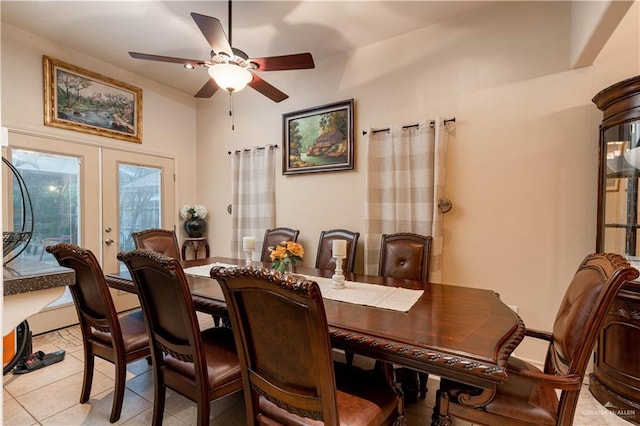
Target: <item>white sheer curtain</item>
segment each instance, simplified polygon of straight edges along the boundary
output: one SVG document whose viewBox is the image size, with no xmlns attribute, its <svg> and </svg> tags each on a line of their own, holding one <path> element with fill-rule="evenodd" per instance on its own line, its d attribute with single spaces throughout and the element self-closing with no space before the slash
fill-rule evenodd
<svg viewBox="0 0 640 426">
<path fill-rule="evenodd" d="M 404 129 L 400 126 L 390 127 L 389 131 L 376 132 L 371 128 L 368 133 L 368 158 L 365 223 L 365 273 L 377 275 L 381 235 L 399 232 L 410 232 L 433 237 L 430 270 L 430 282 L 441 282 L 442 234 L 442 215 L 438 208 L 438 202 L 443 196 L 446 172 L 446 161 L 448 134 L 448 124 L 441 119 L 436 119 L 432 128 L 429 122 L 421 122 L 418 126 Z"/>
<path fill-rule="evenodd" d="M 276 154 L 277 147 L 271 145 L 252 149 L 241 150 L 231 154 L 232 160 L 232 226 L 231 253 L 238 258 L 244 258 L 242 251 L 242 237 L 247 236 L 254 236 L 256 240 L 256 254 L 260 250 L 265 230 L 275 225 L 275 176 Z"/>
</svg>

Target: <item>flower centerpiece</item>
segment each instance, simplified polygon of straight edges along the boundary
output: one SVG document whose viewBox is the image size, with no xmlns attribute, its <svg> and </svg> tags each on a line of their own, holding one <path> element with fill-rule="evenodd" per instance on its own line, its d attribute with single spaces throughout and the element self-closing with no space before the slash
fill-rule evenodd
<svg viewBox="0 0 640 426">
<path fill-rule="evenodd" d="M 202 205 L 196 204 L 198 205 L 184 205 L 180 211 L 181 218 L 185 220 L 184 224 L 184 228 L 190 238 L 199 238 L 203 236 L 208 226 L 204 220 L 208 214 L 207 208 Z"/>
<path fill-rule="evenodd" d="M 290 241 L 282 241 L 275 246 L 269 247 L 270 255 L 272 262 L 272 268 L 282 273 L 286 270 L 293 270 L 297 261 L 302 261 L 304 254 L 304 249 L 302 245 L 296 242 Z"/>
</svg>

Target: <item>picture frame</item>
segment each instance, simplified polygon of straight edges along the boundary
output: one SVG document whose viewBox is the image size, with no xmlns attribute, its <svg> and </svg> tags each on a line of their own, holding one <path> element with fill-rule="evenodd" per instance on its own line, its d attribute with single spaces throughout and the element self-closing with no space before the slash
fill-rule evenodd
<svg viewBox="0 0 640 426">
<path fill-rule="evenodd" d="M 134 86 L 44 55 L 43 60 L 44 74 L 44 125 L 138 143 L 142 143 L 142 89 Z"/>
<path fill-rule="evenodd" d="M 282 163 L 283 175 L 344 170 L 350 170 L 354 168 L 354 132 L 353 119 L 354 99 L 350 99 L 312 108 L 283 114 L 283 137 L 284 145 Z"/>
<path fill-rule="evenodd" d="M 619 189 L 619 179 L 617 178 L 607 178 L 606 181 L 606 191 L 609 192 L 617 192 Z"/>
</svg>

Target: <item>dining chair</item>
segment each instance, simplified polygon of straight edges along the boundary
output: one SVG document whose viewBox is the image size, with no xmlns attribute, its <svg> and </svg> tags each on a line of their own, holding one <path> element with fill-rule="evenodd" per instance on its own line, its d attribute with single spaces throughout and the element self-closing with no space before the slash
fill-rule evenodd
<svg viewBox="0 0 640 426">
<path fill-rule="evenodd" d="M 381 240 L 378 275 L 386 277 L 401 279 L 408 279 L 428 283 L 432 237 L 413 233 L 395 233 L 393 234 L 382 234 Z M 397 376 L 402 385 L 406 401 L 416 401 L 418 392 L 422 399 L 426 398 L 428 374 L 411 370 L 403 367 L 397 370 Z"/>
<path fill-rule="evenodd" d="M 492 399 L 481 409 L 463 404 L 469 394 L 477 395 L 473 398 L 483 398 L 480 390 L 445 379 L 441 379 L 441 385 L 437 394 L 433 422 L 442 425 L 451 425 L 451 417 L 461 418 L 474 423 L 489 425 L 571 425 L 585 374 L 596 340 L 616 294 L 625 283 L 635 280 L 639 274 L 622 256 L 615 254 L 590 254 L 583 260 L 569 285 L 561 302 L 551 332 L 527 329 L 525 336 L 543 340 L 548 343 L 543 371 L 528 362 L 512 356 L 508 360 L 506 381 L 498 386 Z"/>
<path fill-rule="evenodd" d="M 228 307 L 241 365 L 248 424 L 287 425 L 318 424 L 381 425 L 406 424 L 401 400 L 390 384 L 385 375 L 373 370 L 368 371 L 338 363 L 334 367 L 326 317 L 322 296 L 316 282 L 284 276 L 268 269 L 213 267 L 210 273 L 221 285 Z"/>
<path fill-rule="evenodd" d="M 428 282 L 432 237 L 411 233 L 395 233 L 393 234 L 382 234 L 381 239 L 379 266 L 378 275 L 400 279 L 407 279 L 419 281 Z"/>
<path fill-rule="evenodd" d="M 135 244 L 135 248 L 140 249 L 147 249 L 179 260 L 181 259 L 179 247 L 176 234 L 173 230 L 157 229 L 149 229 L 131 233 Z"/>
<path fill-rule="evenodd" d="M 173 230 L 157 229 L 148 229 L 132 233 L 136 249 L 145 249 L 162 254 L 169 257 L 175 258 L 179 260 L 182 259 L 179 248 L 176 234 Z M 222 318 L 216 315 L 212 315 L 213 322 L 216 327 L 220 326 L 221 322 L 224 327 L 228 323 Z"/>
<path fill-rule="evenodd" d="M 209 425 L 210 402 L 241 390 L 242 384 L 239 362 L 232 331 L 225 327 L 215 327 L 200 331 L 196 313 L 186 277 L 178 259 L 142 249 L 137 249 L 130 252 L 117 254 L 117 258 L 127 266 L 137 291 L 149 332 L 154 380 L 154 392 L 153 425 L 162 425 L 166 391 L 167 387 L 194 401 L 197 405 L 197 425 Z"/>
<path fill-rule="evenodd" d="M 290 241 L 297 242 L 300 231 L 285 227 L 277 227 L 279 228 L 267 229 L 265 233 L 262 246 L 260 261 L 267 263 L 271 261 L 269 247 L 274 246 L 283 241 Z"/>
<path fill-rule="evenodd" d="M 343 271 L 353 273 L 355 264 L 357 244 L 360 233 L 341 229 L 334 229 L 327 231 L 322 231 L 319 238 L 319 243 L 316 258 L 315 268 L 320 269 L 335 270 L 335 259 L 332 253 L 332 244 L 334 240 L 339 239 L 347 240 L 347 256 L 343 263 Z"/>
<path fill-rule="evenodd" d="M 61 266 L 73 269 L 75 273 L 75 284 L 69 287 L 78 316 L 83 343 L 84 365 L 83 381 L 80 399 L 81 404 L 89 400 L 93 379 L 95 356 L 115 364 L 115 387 L 110 418 L 111 423 L 118 421 L 122 410 L 126 378 L 126 364 L 139 359 L 150 357 L 149 339 L 141 311 L 139 310 L 122 316 L 118 316 L 102 270 L 94 254 L 90 251 L 69 243 L 61 243 L 45 247 L 46 251 L 52 254 Z"/>
</svg>

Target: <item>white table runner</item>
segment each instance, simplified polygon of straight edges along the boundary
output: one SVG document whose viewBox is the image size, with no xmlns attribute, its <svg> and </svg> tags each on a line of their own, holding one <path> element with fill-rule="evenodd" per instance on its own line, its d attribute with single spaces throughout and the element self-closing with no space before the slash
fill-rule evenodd
<svg viewBox="0 0 640 426">
<path fill-rule="evenodd" d="M 408 312 L 425 291 L 417 290 L 350 281 L 345 281 L 345 288 L 341 289 L 336 289 L 332 287 L 332 279 L 328 278 L 298 274 L 303 276 L 307 279 L 317 282 L 320 288 L 322 296 L 326 299 L 404 312 Z M 226 264 L 217 262 L 213 264 L 187 268 L 183 271 L 187 274 L 208 277 L 210 277 L 209 271 L 214 266 L 233 267 L 237 267 L 237 265 Z"/>
<path fill-rule="evenodd" d="M 184 269 L 185 274 L 193 275 L 197 276 L 210 277 L 210 270 L 215 266 L 221 266 L 227 268 L 234 267 L 238 267 L 238 265 L 232 264 L 227 264 L 218 262 L 214 262 L 216 263 L 199 266 L 190 267 Z"/>
</svg>

